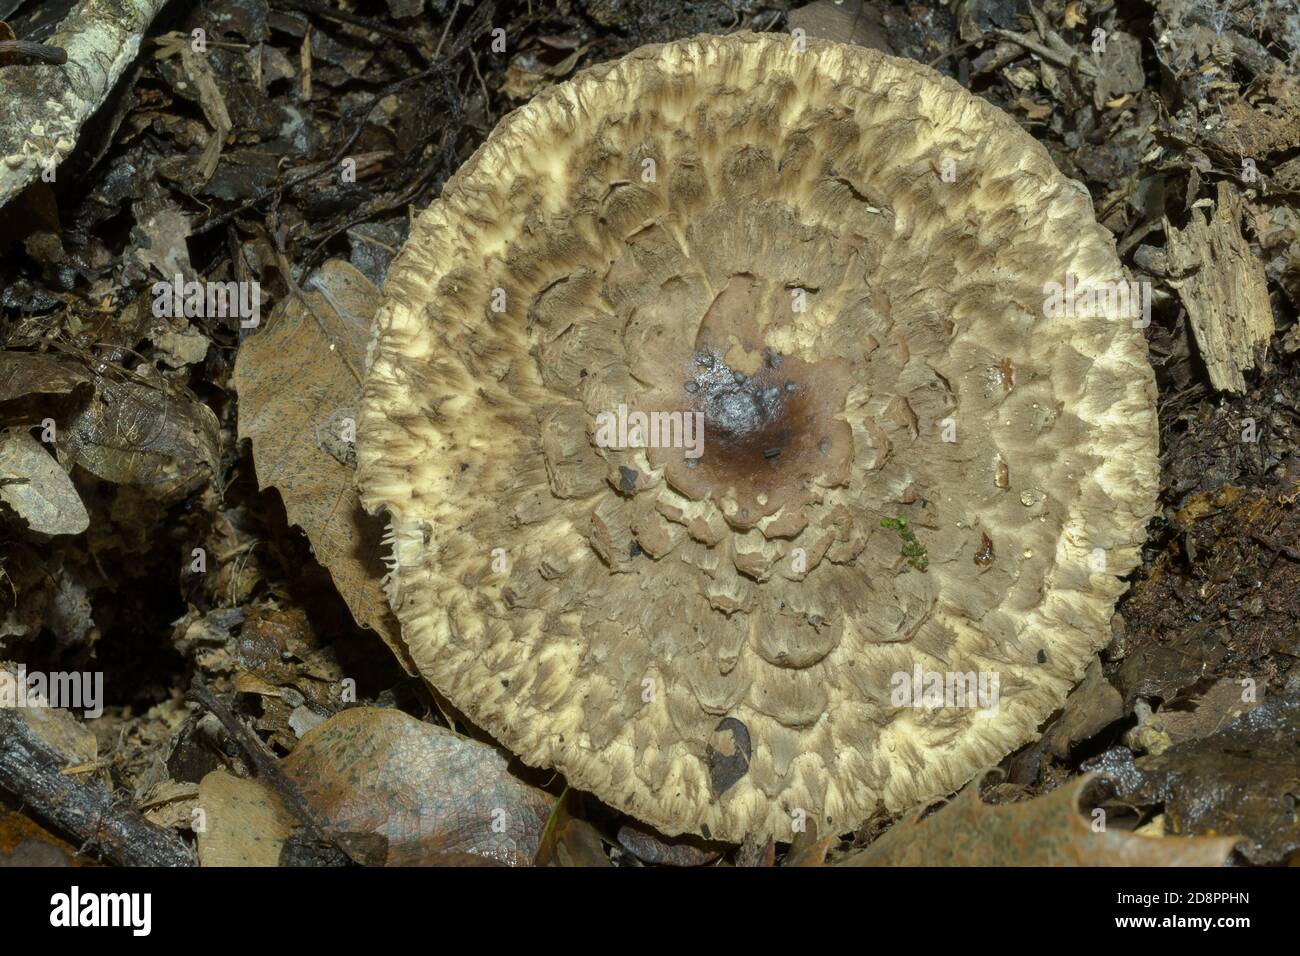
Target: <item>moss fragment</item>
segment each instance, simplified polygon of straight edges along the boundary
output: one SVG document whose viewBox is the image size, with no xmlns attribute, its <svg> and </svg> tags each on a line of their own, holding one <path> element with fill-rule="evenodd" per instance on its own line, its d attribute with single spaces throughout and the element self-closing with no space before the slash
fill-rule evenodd
<svg viewBox="0 0 1300 956">
<path fill-rule="evenodd" d="M 913 532 L 908 528 L 906 520 L 902 515 L 896 518 L 883 518 L 880 523 L 882 527 L 897 530 L 902 540 L 901 554 L 913 568 L 924 573 L 928 568 L 928 558 L 926 550 L 920 543 Z"/>
</svg>

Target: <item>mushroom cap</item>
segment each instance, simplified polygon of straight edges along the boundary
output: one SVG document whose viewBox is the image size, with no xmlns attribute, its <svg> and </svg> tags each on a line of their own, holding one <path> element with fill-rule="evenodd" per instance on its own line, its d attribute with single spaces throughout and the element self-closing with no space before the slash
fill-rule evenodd
<svg viewBox="0 0 1300 956">
<path fill-rule="evenodd" d="M 924 66 L 867 49 L 779 35 L 739 34 L 648 46 L 549 89 L 504 119 L 421 215 L 391 270 L 377 322 L 359 427 L 358 480 L 367 509 L 388 512 L 392 553 L 387 589 L 414 661 L 433 686 L 530 764 L 558 768 L 570 783 L 663 830 L 737 841 L 749 833 L 787 839 L 810 820 L 824 833 L 854 828 L 880 806 L 895 812 L 951 791 L 1035 735 L 1109 637 L 1113 605 L 1138 557 L 1157 491 L 1155 389 L 1142 331 L 1108 299 L 1069 315 L 1046 308 L 1047 283 L 1092 287 L 1124 280 L 1111 235 L 1095 222 L 1089 198 L 1010 117 Z M 703 418 L 703 456 L 690 456 L 685 433 L 600 437 L 619 407 Z M 915 696 L 935 675 L 951 690 L 969 678 L 996 678 L 996 701 Z"/>
</svg>

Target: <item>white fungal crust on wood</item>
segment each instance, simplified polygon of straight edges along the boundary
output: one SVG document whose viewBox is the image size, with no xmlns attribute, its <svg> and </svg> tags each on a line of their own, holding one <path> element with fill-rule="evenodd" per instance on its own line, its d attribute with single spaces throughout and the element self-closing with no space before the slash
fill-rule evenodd
<svg viewBox="0 0 1300 956">
<path fill-rule="evenodd" d="M 1107 640 L 1120 577 L 1135 567 L 1157 491 L 1155 388 L 1142 333 L 1126 315 L 1045 315 L 1045 284 L 1121 282 L 1112 237 L 1095 223 L 1089 199 L 1009 117 L 923 66 L 863 49 L 810 40 L 802 53 L 785 36 L 739 34 L 647 47 L 549 90 L 506 118 L 417 220 L 386 288 L 360 422 L 358 478 L 366 507 L 389 513 L 396 552 L 388 590 L 415 662 L 432 684 L 530 764 L 559 768 L 572 784 L 669 833 L 788 838 L 803 814 L 826 833 L 850 830 L 881 805 L 895 812 L 956 788 L 1035 734 Z M 595 416 L 618 408 L 704 412 L 704 456 L 693 466 L 679 449 L 597 448 Z M 905 706 L 892 694 L 920 671 L 998 675 L 997 708 Z M 881 521 L 904 517 L 924 556 Z"/>
<path fill-rule="evenodd" d="M 57 167 L 74 149 L 81 126 L 100 107 L 127 66 L 136 58 L 145 31 L 167 0 L 81 0 L 46 43 L 66 50 L 66 64 L 5 65 L 0 71 L 0 206 L 7 202 L 48 168 Z"/>
</svg>

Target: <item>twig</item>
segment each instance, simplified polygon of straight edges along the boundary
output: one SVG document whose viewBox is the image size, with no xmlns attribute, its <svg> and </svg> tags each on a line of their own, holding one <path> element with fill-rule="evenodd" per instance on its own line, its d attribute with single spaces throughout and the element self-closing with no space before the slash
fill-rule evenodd
<svg viewBox="0 0 1300 956">
<path fill-rule="evenodd" d="M 45 44 L 19 40 L 0 41 L 0 54 L 11 54 L 28 57 L 40 62 L 57 65 L 64 65 L 67 61 L 67 52 L 62 48 Z"/>
<path fill-rule="evenodd" d="M 36 735 L 23 717 L 15 711 L 0 709 L 0 789 L 14 797 L 25 809 L 49 825 L 64 832 L 115 865 L 163 867 L 194 866 L 195 859 L 188 844 L 171 830 L 155 825 L 118 799 L 97 781 L 78 782 L 76 776 L 64 772 L 69 761 Z"/>
<path fill-rule="evenodd" d="M 365 17 L 332 8 L 313 0 L 274 0 L 271 6 L 296 10 L 373 32 L 406 45 L 418 47 L 420 41 L 409 32 L 402 30 Z"/>
<path fill-rule="evenodd" d="M 459 11 L 461 4 L 461 0 L 455 0 L 454 6 L 447 18 L 441 35 L 434 53 L 435 60 L 440 54 L 452 24 Z"/>
<path fill-rule="evenodd" d="M 269 231 L 273 240 L 277 261 L 277 265 L 292 295 L 296 297 L 315 322 L 325 340 L 334 349 L 335 337 L 331 334 L 324 321 L 295 279 L 285 250 L 281 231 L 273 226 Z M 336 350 L 359 386 L 364 384 L 364 378 L 352 363 L 344 348 Z M 328 300 L 328 294 L 322 287 L 321 291 Z"/>
<path fill-rule="evenodd" d="M 950 57 L 967 51 L 979 45 L 983 40 L 974 40 L 951 47 L 937 57 L 925 64 L 931 68 L 935 68 Z"/>
<path fill-rule="evenodd" d="M 1004 29 L 995 29 L 991 32 L 1022 47 L 1022 48 L 1066 69 L 1078 69 L 1081 73 L 1094 78 L 1101 75 L 1101 70 L 1093 64 L 1085 59 L 1075 50 L 1066 47 L 1058 50 L 1040 43 L 1021 33 Z"/>
<path fill-rule="evenodd" d="M 1300 549 L 1279 542 L 1260 532 L 1252 532 L 1251 536 L 1254 540 L 1263 545 L 1267 548 L 1288 558 L 1294 561 L 1300 562 Z"/>
<path fill-rule="evenodd" d="M 292 783 L 281 768 L 278 760 L 260 739 L 247 728 L 213 693 L 207 686 L 195 682 L 185 697 L 198 704 L 213 714 L 252 762 L 260 780 L 273 788 L 286 806 L 303 825 L 311 839 L 317 842 L 337 846 L 346 853 L 347 849 L 341 846 L 327 835 L 324 826 L 303 797 L 298 787 Z"/>
</svg>

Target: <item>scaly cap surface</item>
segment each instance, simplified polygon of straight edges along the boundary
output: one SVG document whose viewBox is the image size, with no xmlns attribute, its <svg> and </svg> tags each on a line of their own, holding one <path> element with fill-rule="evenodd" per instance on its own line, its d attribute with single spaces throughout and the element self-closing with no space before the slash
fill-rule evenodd
<svg viewBox="0 0 1300 956">
<path fill-rule="evenodd" d="M 824 833 L 854 828 L 880 804 L 893 811 L 951 791 L 1034 735 L 1106 641 L 1120 577 L 1135 566 L 1157 490 L 1155 389 L 1142 332 L 1112 304 L 1089 315 L 1047 314 L 1045 284 L 1092 286 L 1124 280 L 1110 234 L 1095 223 L 1089 199 L 1009 117 L 923 66 L 860 48 L 772 35 L 731 35 L 646 47 L 548 90 L 509 115 L 417 220 L 386 285 L 359 429 L 359 481 L 367 507 L 390 515 L 394 553 L 388 592 L 415 662 L 436 688 L 530 764 L 559 768 L 572 784 L 661 829 L 736 840 L 751 832 L 787 839 L 803 813 Z M 703 457 L 675 448 L 600 448 L 597 416 L 626 409 L 704 413 Z M 996 675 L 996 706 L 926 706 L 908 694 L 924 675 Z"/>
</svg>

